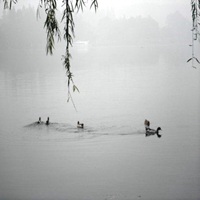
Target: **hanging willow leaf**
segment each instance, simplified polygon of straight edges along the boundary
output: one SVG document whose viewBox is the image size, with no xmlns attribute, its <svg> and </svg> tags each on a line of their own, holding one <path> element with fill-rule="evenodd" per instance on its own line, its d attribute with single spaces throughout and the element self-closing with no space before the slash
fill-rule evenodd
<svg viewBox="0 0 200 200">
<path fill-rule="evenodd" d="M 12 3 L 16 4 L 18 0 L 9 0 L 9 3 L 8 0 L 3 0 L 4 4 L 4 9 L 9 9 L 7 8 L 11 9 L 12 7 Z"/>
<path fill-rule="evenodd" d="M 73 92 L 75 92 L 77 90 L 79 93 L 79 89 L 74 85 L 73 86 Z"/>
<path fill-rule="evenodd" d="M 76 0 L 75 7 L 77 9 L 77 13 L 80 9 L 83 11 L 83 7 L 85 7 L 85 3 L 84 0 Z"/>
<path fill-rule="evenodd" d="M 91 4 L 90 9 L 93 5 L 95 9 L 95 13 L 98 7 L 98 3 L 97 0 L 93 0 Z"/>
<path fill-rule="evenodd" d="M 195 57 L 193 58 L 200 64 L 199 60 Z"/>
<path fill-rule="evenodd" d="M 55 13 L 55 9 L 54 9 L 50 7 L 51 8 L 46 8 L 47 15 L 44 25 L 45 29 L 46 27 L 47 35 L 47 42 L 46 49 L 47 55 L 49 52 L 52 56 L 53 53 L 54 45 L 54 36 L 57 36 L 59 41 L 61 38 L 60 31 L 58 25 L 58 23 L 56 19 Z"/>
<path fill-rule="evenodd" d="M 187 60 L 188 63 L 190 61 L 194 58 L 189 58 L 191 59 Z"/>
<path fill-rule="evenodd" d="M 8 1 L 6 0 L 4 2 L 4 9 L 7 9 L 8 7 Z"/>
</svg>

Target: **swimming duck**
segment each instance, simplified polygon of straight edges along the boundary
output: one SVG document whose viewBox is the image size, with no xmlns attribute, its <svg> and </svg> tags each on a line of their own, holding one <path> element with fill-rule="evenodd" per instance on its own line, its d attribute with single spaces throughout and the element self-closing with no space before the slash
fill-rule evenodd
<svg viewBox="0 0 200 200">
<path fill-rule="evenodd" d="M 79 122 L 78 120 L 77 124 L 77 128 L 84 128 L 84 124 Z"/>
<path fill-rule="evenodd" d="M 46 125 L 49 125 L 49 118 L 48 116 L 46 123 Z"/>
<path fill-rule="evenodd" d="M 159 133 L 160 130 L 162 130 L 161 127 L 158 127 L 157 130 L 151 129 L 150 128 L 146 129 L 146 136 L 155 135 L 156 134 L 160 139 L 161 135 Z"/>
<path fill-rule="evenodd" d="M 40 116 L 39 119 L 37 123 L 37 124 L 41 124 L 42 123 L 41 118 Z"/>
</svg>

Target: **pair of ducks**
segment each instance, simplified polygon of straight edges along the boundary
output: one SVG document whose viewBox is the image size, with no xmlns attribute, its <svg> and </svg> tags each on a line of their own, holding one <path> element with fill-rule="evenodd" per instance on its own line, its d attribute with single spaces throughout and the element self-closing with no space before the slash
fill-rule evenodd
<svg viewBox="0 0 200 200">
<path fill-rule="evenodd" d="M 77 124 L 77 128 L 84 128 L 84 124 L 79 122 L 78 120 Z M 44 123 L 41 121 L 41 117 L 39 117 L 39 119 L 37 123 L 40 124 Z M 50 121 L 49 123 L 49 118 L 48 116 L 46 123 L 44 124 L 49 125 Z"/>
<path fill-rule="evenodd" d="M 37 123 L 40 124 L 44 123 L 42 121 L 41 122 L 41 117 L 39 117 L 39 119 Z M 45 123 L 47 125 L 49 125 L 50 121 L 49 123 L 49 117 L 47 117 L 47 121 Z"/>
<path fill-rule="evenodd" d="M 84 124 L 79 122 L 78 120 L 77 124 L 77 128 L 84 128 Z"/>
<path fill-rule="evenodd" d="M 157 137 L 159 137 L 160 139 L 161 135 L 159 133 L 160 130 L 162 130 L 161 127 L 158 127 L 157 130 L 151 129 L 150 126 L 150 121 L 149 121 L 145 119 L 144 123 L 146 131 L 146 136 L 155 135 L 156 133 Z"/>
</svg>

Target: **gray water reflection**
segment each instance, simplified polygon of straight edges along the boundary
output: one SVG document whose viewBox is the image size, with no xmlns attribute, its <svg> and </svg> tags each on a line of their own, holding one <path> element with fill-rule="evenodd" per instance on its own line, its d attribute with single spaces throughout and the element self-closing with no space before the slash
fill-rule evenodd
<svg viewBox="0 0 200 200">
<path fill-rule="evenodd" d="M 80 94 L 74 93 L 73 96 L 76 103 L 78 112 L 74 111 L 73 105 L 67 102 L 67 86 L 63 68 L 60 66 L 59 53 L 46 61 L 40 57 L 35 57 L 26 62 L 30 63 L 30 67 L 24 66 L 12 70 L 11 61 L 0 66 L 0 97 L 1 101 L 0 108 L 0 161 L 1 165 L 0 172 L 0 194 L 2 199 L 97 199 L 111 198 L 116 199 L 135 199 L 140 198 L 147 199 L 199 199 L 199 134 L 200 130 L 199 123 L 200 118 L 199 109 L 200 96 L 199 91 L 199 70 L 195 70 L 182 61 L 167 60 L 169 54 L 159 49 L 153 51 L 135 48 L 130 49 L 131 54 L 124 54 L 124 47 L 111 49 L 103 47 L 73 54 L 73 64 L 76 83 L 80 90 Z M 152 128 L 161 126 L 163 130 L 161 139 L 154 137 L 145 138 L 143 122 L 145 118 L 150 119 Z M 40 116 L 44 122 L 50 116 L 50 126 L 43 125 L 39 126 L 35 123 Z M 86 125 L 84 130 L 76 129 L 78 119 Z M 23 59 L 18 59 L 16 66 L 23 66 Z M 36 68 L 33 60 L 38 59 Z"/>
</svg>

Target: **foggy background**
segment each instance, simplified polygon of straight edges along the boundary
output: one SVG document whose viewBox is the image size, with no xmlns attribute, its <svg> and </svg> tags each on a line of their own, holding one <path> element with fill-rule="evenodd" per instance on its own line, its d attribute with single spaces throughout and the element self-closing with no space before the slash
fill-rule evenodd
<svg viewBox="0 0 200 200">
<path fill-rule="evenodd" d="M 85 8 L 83 13 L 74 14 L 75 24 L 75 36 L 73 45 L 70 49 L 72 55 L 71 64 L 75 83 L 81 92 L 72 93 L 77 112 L 71 102 L 67 103 L 67 79 L 61 58 L 65 51 L 66 44 L 64 40 L 56 44 L 53 56 L 46 56 L 46 32 L 44 26 L 45 14 L 40 10 L 41 18 L 37 20 L 36 13 L 38 2 L 34 0 L 30 1 L 21 0 L 10 10 L 3 10 L 3 2 L 0 1 L 0 176 L 0 200 L 47 200 L 51 199 L 62 200 L 173 200 L 177 199 L 186 200 L 199 200 L 200 194 L 200 159 L 199 155 L 200 149 L 199 133 L 200 129 L 200 88 L 199 65 L 195 63 L 196 69 L 192 68 L 191 63 L 186 62 L 191 56 L 191 42 L 192 36 L 191 29 L 192 25 L 190 1 L 186 0 L 125 0 L 121 1 L 111 0 L 98 0 L 99 7 L 96 13 L 93 9 Z M 155 136 L 145 137 L 144 119 L 151 121 L 151 128 L 162 127 L 161 138 Z M 43 122 L 50 116 L 50 126 L 35 123 L 40 116 Z M 197 58 L 200 54 L 200 46 L 198 40 L 195 45 L 195 54 Z M 77 120 L 86 125 L 84 129 L 77 129 Z M 60 4 L 57 14 L 59 22 L 61 19 L 62 8 Z M 61 24 L 60 30 L 64 31 Z"/>
<path fill-rule="evenodd" d="M 190 57 L 191 29 L 191 19 L 190 6 L 189 2 L 185 1 L 157 1 L 150 2 L 146 1 L 130 1 L 126 0 L 121 4 L 118 2 L 111 2 L 103 1 L 99 2 L 99 8 L 96 14 L 93 9 L 85 8 L 84 12 L 75 13 L 75 32 L 74 45 L 76 48 L 76 42 L 85 41 L 91 46 L 133 46 L 141 48 L 152 45 L 155 50 L 155 52 L 158 56 L 163 51 L 171 56 L 170 60 L 177 56 L 181 58 L 184 62 Z M 7 58 L 14 53 L 24 52 L 25 55 L 29 56 L 37 62 L 31 54 L 36 54 L 43 58 L 46 52 L 45 50 L 46 40 L 46 33 L 43 27 L 45 16 L 42 9 L 40 13 L 41 18 L 37 19 L 36 14 L 37 3 L 29 1 L 21 1 L 16 5 L 14 5 L 12 11 L 4 10 L 2 8 L 2 12 L 0 20 L 1 46 L 0 54 L 1 58 Z M 55 53 L 61 51 L 61 56 L 64 52 L 65 46 L 65 41 L 63 40 L 59 43 L 55 42 Z M 18 70 L 25 65 L 16 62 L 21 61 L 20 54 L 16 59 L 13 64 L 18 66 Z M 58 21 L 61 21 L 62 13 L 62 6 L 57 14 Z M 173 54 L 177 47 L 181 47 L 181 51 L 178 51 L 176 56 Z M 12 62 L 14 59 L 0 59 L 4 62 Z M 120 56 L 126 56 L 128 54 L 125 52 Z M 62 23 L 60 29 L 62 33 L 63 31 Z M 136 58 L 137 59 L 137 52 L 134 52 Z M 179 55 L 185 53 L 185 56 Z M 116 59 L 121 58 L 118 55 Z M 32 61 L 28 61 L 30 65 Z"/>
</svg>

